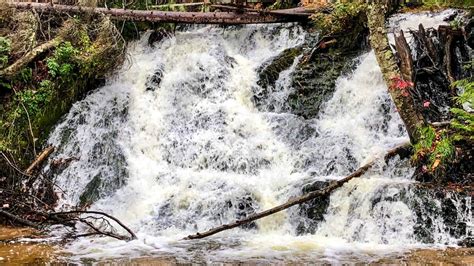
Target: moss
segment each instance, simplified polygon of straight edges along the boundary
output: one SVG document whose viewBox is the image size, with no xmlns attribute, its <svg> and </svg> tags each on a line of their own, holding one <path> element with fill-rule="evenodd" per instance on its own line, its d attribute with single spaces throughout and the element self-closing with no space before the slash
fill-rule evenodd
<svg viewBox="0 0 474 266">
<path fill-rule="evenodd" d="M 96 87 L 106 73 L 119 64 L 123 57 L 124 43 L 116 35 L 116 30 L 106 17 L 89 23 L 76 18 L 64 23 L 71 23 L 65 31 L 65 40 L 51 52 L 31 63 L 10 80 L 2 80 L 0 86 L 13 88 L 12 94 L 7 93 L 1 100 L 0 109 L 0 151 L 7 153 L 20 168 L 25 168 L 32 160 L 34 155 L 45 141 L 51 129 L 76 101 L 80 99 L 89 89 Z M 0 161 L 0 175 L 9 176 L 12 172 L 7 173 L 10 168 L 4 166 L 6 162 Z"/>
<path fill-rule="evenodd" d="M 7 64 L 8 63 L 8 59 L 11 49 L 11 40 L 8 38 L 4 37 L 0 37 L 0 69 L 4 68 Z"/>
<path fill-rule="evenodd" d="M 328 14 L 322 12 L 318 12 L 311 16 L 312 21 L 315 25 L 315 27 L 321 30 L 323 35 L 332 35 L 350 31 L 358 24 L 353 22 L 361 18 L 365 17 L 365 12 L 367 8 L 367 5 L 362 3 L 335 3 L 337 4 L 332 4 L 327 8 L 331 10 Z"/>
<path fill-rule="evenodd" d="M 258 71 L 259 75 L 259 79 L 256 83 L 265 88 L 269 86 L 274 86 L 281 72 L 289 68 L 293 63 L 296 57 L 301 54 L 303 48 L 299 47 L 290 48 L 285 50 L 276 57 L 271 59 L 269 63 L 263 65 Z"/>
</svg>

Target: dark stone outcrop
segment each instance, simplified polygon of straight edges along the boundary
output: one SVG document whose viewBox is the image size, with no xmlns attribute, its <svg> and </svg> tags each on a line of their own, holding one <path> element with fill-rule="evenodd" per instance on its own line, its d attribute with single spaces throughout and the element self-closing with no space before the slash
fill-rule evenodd
<svg viewBox="0 0 474 266">
<path fill-rule="evenodd" d="M 414 231 L 415 238 L 420 242 L 428 244 L 433 243 L 437 243 L 448 244 L 442 241 L 449 241 L 440 236 L 447 237 L 458 240 L 458 244 L 467 247 L 472 246 L 474 234 L 473 228 L 469 228 L 473 213 L 472 197 L 473 193 L 472 188 L 466 187 L 463 191 L 459 188 L 452 188 L 446 189 L 425 184 L 413 183 L 392 183 L 380 185 L 376 191 L 371 195 L 372 211 L 380 202 L 402 202 L 413 212 L 415 220 Z M 299 224 L 296 224 L 298 234 L 314 233 L 317 229 L 319 224 L 324 221 L 330 201 L 330 197 L 323 197 L 306 203 L 299 206 L 297 212 L 301 217 L 296 220 Z M 326 186 L 327 182 L 321 181 L 317 181 L 306 185 L 302 187 L 302 194 L 312 191 L 318 190 Z"/>
</svg>

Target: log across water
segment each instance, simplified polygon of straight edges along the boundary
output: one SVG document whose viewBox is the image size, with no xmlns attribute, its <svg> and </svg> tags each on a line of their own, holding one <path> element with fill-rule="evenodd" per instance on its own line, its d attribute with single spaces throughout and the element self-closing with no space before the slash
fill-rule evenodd
<svg viewBox="0 0 474 266">
<path fill-rule="evenodd" d="M 141 21 L 169 23 L 209 24 L 246 24 L 269 23 L 292 22 L 301 21 L 305 20 L 309 17 L 310 13 L 302 13 L 300 9 L 278 10 L 278 12 L 269 11 L 255 12 L 246 12 L 242 13 L 236 12 L 174 12 L 160 11 L 134 10 L 107 8 L 97 8 L 76 6 L 64 5 L 53 5 L 46 3 L 35 3 L 13 2 L 9 6 L 19 9 L 31 9 L 43 12 L 73 13 L 74 14 L 89 13 L 110 15 L 114 19 L 120 20 Z"/>
</svg>

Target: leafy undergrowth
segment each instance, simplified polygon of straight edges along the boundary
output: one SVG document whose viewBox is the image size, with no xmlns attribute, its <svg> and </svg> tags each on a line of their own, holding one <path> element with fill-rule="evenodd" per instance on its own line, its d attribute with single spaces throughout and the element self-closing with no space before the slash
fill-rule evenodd
<svg viewBox="0 0 474 266">
<path fill-rule="evenodd" d="M 334 4 L 329 4 L 325 7 L 328 12 L 317 12 L 313 15 L 311 17 L 312 22 L 315 24 L 315 27 L 321 30 L 323 35 L 332 35 L 344 32 L 351 31 L 353 27 L 359 24 L 354 22 L 360 19 L 365 19 L 366 16 L 362 14 L 364 14 L 367 8 L 367 4 L 355 3 L 338 3 Z"/>
<path fill-rule="evenodd" d="M 420 129 L 421 139 L 414 146 L 415 151 L 412 159 L 416 165 L 421 165 L 423 173 L 437 180 L 442 180 L 453 165 L 462 163 L 473 164 L 470 158 L 472 155 L 470 151 L 474 145 L 474 80 L 470 78 L 458 81 L 453 84 L 460 90 L 460 95 L 454 98 L 458 107 L 451 108 L 452 119 L 446 127 L 439 127 L 427 126 Z M 453 173 L 458 175 L 451 178 L 454 181 L 459 181 L 463 178 L 457 173 Z M 457 167 L 465 168 L 464 166 L 458 165 Z"/>
<path fill-rule="evenodd" d="M 22 53 L 17 52 L 11 44 L 18 43 L 14 30 L 0 38 L 0 72 L 19 60 L 35 47 L 39 47 L 43 43 L 59 38 L 60 42 L 52 48 L 43 52 L 11 76 L 0 76 L 0 176 L 12 176 L 12 166 L 5 163 L 7 157 L 22 170 L 33 160 L 36 153 L 40 151 L 49 131 L 63 114 L 69 110 L 70 106 L 92 88 L 96 87 L 104 75 L 121 63 L 124 56 L 125 43 L 113 24 L 105 17 L 88 18 L 74 17 L 56 21 L 50 25 L 41 25 L 27 38 L 35 45 Z M 50 38 L 45 39 L 40 31 L 48 26 L 52 26 Z M 13 23 L 17 20 L 11 18 L 12 24 L 7 24 L 8 28 L 0 28 L 0 30 L 6 32 L 10 29 L 22 27 Z M 43 23 L 48 23 L 52 19 L 42 18 Z M 12 16 L 21 15 L 13 13 Z"/>
</svg>

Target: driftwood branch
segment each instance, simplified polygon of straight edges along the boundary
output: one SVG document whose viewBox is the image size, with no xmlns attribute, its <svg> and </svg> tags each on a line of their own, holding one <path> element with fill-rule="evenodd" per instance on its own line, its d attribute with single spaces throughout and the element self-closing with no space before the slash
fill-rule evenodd
<svg viewBox="0 0 474 266">
<path fill-rule="evenodd" d="M 211 229 L 202 233 L 196 233 L 196 234 L 187 236 L 184 240 L 201 239 L 215 234 L 220 232 L 238 227 L 251 222 L 276 213 L 282 211 L 291 207 L 311 200 L 319 197 L 327 195 L 347 182 L 354 178 L 362 176 L 366 172 L 375 164 L 375 160 L 374 160 L 364 165 L 348 176 L 344 178 L 337 181 L 332 182 L 331 184 L 320 190 L 310 192 L 299 197 L 294 198 L 290 199 L 285 203 L 264 211 L 249 216 L 243 219 Z M 406 148 L 408 144 L 403 144 L 393 149 L 388 151 L 385 157 L 386 160 L 388 155 L 392 156 L 396 155 L 401 148 Z"/>
<path fill-rule="evenodd" d="M 28 220 L 22 218 L 7 211 L 3 210 L 0 209 L 0 215 L 3 216 L 9 220 L 27 226 L 35 228 L 38 228 L 39 226 L 39 225 L 35 223 Z"/>
<path fill-rule="evenodd" d="M 66 211 L 62 212 L 48 213 L 47 215 L 50 217 L 55 217 L 63 215 L 76 214 L 80 215 L 81 214 L 90 214 L 101 215 L 106 217 L 112 220 L 122 227 L 129 235 L 130 233 L 130 237 L 125 239 L 130 240 L 137 239 L 137 237 L 132 230 L 122 223 L 121 221 L 114 217 L 106 213 L 98 211 L 82 211 L 76 210 L 78 211 Z M 123 237 L 119 239 L 124 239 Z M 96 229 L 95 227 L 92 229 Z"/>
<path fill-rule="evenodd" d="M 178 12 L 138 10 L 134 10 L 107 8 L 98 8 L 78 6 L 62 5 L 54 5 L 46 3 L 10 2 L 9 6 L 19 9 L 34 10 L 45 13 L 51 13 L 86 14 L 101 14 L 108 15 L 117 20 L 141 21 L 171 23 L 207 24 L 247 24 L 266 23 L 289 22 L 293 22 L 305 20 L 309 17 L 309 13 L 305 15 L 298 14 L 301 12 L 295 12 L 291 14 L 285 14 L 284 9 L 277 12 L 268 13 L 252 12 L 238 13 L 240 12 Z"/>
<path fill-rule="evenodd" d="M 25 172 L 27 175 L 31 175 L 33 171 L 34 170 L 42 164 L 44 160 L 46 160 L 50 154 L 54 151 L 55 148 L 53 146 L 49 146 L 43 150 L 33 162 L 26 170 Z"/>
<path fill-rule="evenodd" d="M 120 235 L 112 232 L 108 232 L 100 229 L 98 228 L 91 222 L 86 219 L 79 218 L 78 221 L 79 221 L 86 225 L 94 231 L 94 232 L 91 233 L 81 234 L 74 236 L 74 238 L 83 237 L 93 235 L 102 235 L 106 236 L 120 240 L 130 240 L 130 238 L 126 236 Z"/>
</svg>

